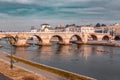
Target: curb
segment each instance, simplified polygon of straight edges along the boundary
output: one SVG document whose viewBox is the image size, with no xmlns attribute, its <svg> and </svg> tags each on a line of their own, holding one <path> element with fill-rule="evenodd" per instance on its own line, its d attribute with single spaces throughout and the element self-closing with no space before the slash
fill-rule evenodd
<svg viewBox="0 0 120 80">
<path fill-rule="evenodd" d="M 16 60 L 24 63 L 37 68 L 48 71 L 48 72 L 52 72 L 53 73 L 64 77 L 71 80 L 96 80 L 96 79 L 85 76 L 81 75 L 71 72 L 60 69 L 52 67 L 42 64 L 38 64 L 38 63 L 27 60 L 25 60 L 25 59 L 14 56 L 12 56 L 12 58 Z M 7 56 L 7 57 L 11 58 L 11 57 L 8 53 Z"/>
</svg>

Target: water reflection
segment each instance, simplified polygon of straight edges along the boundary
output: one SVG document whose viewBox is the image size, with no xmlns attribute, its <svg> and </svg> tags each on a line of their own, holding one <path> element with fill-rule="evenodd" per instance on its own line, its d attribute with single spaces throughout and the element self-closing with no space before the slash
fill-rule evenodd
<svg viewBox="0 0 120 80">
<path fill-rule="evenodd" d="M 29 47 L 25 47 L 27 48 L 20 47 L 14 48 L 14 54 L 17 56 L 25 58 L 29 60 L 35 61 L 36 62 L 45 64 L 51 66 L 63 69 L 74 72 L 80 74 L 81 74 L 95 78 L 99 80 L 119 80 L 120 78 L 119 73 L 120 75 L 120 68 L 119 70 L 120 64 L 120 51 L 119 47 L 114 47 L 102 46 L 84 45 L 78 45 L 74 44 L 69 46 L 58 45 L 54 44 L 53 46 L 38 46 L 32 45 Z M 5 47 L 1 48 L 1 50 L 7 51 L 9 50 L 9 46 L 5 46 L 9 44 L 1 43 L 0 44 L 4 44 Z"/>
<path fill-rule="evenodd" d="M 43 60 L 48 59 L 52 56 L 51 51 L 52 53 L 51 48 L 50 46 L 41 46 L 39 47 L 38 48 L 39 53 L 35 56 L 35 58 L 42 59 Z"/>
<path fill-rule="evenodd" d="M 30 55 L 28 52 L 26 47 L 14 47 L 14 51 L 13 54 L 20 57 L 27 58 L 28 59 Z"/>
</svg>

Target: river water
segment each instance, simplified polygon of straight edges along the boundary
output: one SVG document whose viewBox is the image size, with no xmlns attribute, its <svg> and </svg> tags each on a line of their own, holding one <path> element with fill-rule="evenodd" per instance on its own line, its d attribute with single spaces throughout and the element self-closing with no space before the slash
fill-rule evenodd
<svg viewBox="0 0 120 80">
<path fill-rule="evenodd" d="M 35 62 L 40 63 L 51 66 L 66 70 L 90 77 L 95 78 L 98 80 L 120 80 L 120 47 L 114 47 L 104 46 L 86 45 L 77 45 L 73 44 L 69 46 L 65 46 L 59 45 L 53 43 L 53 46 L 45 46 L 39 47 L 41 46 L 32 45 L 28 47 L 24 48 L 22 47 L 14 48 L 14 55 L 30 60 Z M 3 51 L 10 53 L 10 45 L 3 40 L 2 41 L 1 39 L 0 44 L 4 46 L 0 49 Z"/>
</svg>

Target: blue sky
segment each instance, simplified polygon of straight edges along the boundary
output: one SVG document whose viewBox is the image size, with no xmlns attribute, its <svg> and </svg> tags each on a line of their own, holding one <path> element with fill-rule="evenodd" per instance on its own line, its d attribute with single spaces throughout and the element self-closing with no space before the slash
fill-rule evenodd
<svg viewBox="0 0 120 80">
<path fill-rule="evenodd" d="M 41 23 L 47 23 L 52 24 L 50 25 L 54 27 L 58 24 L 72 24 L 74 23 L 78 25 L 83 24 L 95 24 L 98 22 L 107 24 L 118 23 L 120 22 L 120 4 L 119 6 L 120 0 L 0 0 L 0 28 L 1 30 L 5 30 L 14 31 L 14 30 L 21 31 L 29 31 L 31 26 L 36 26 L 36 28 L 39 28 Z"/>
</svg>

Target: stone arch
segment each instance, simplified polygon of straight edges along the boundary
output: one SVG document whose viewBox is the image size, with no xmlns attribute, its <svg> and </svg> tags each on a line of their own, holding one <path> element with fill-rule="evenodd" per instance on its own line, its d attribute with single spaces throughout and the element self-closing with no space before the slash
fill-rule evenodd
<svg viewBox="0 0 120 80">
<path fill-rule="evenodd" d="M 96 40 L 97 42 L 98 39 L 96 35 L 89 35 L 91 36 L 87 39 L 93 41 L 94 40 L 95 41 Z"/>
<path fill-rule="evenodd" d="M 32 35 L 35 36 L 39 41 L 43 42 L 43 41 L 40 36 L 36 35 Z"/>
<path fill-rule="evenodd" d="M 52 37 L 51 35 L 50 41 L 54 41 L 59 43 L 63 42 L 63 38 L 59 35 L 53 35 Z"/>
<path fill-rule="evenodd" d="M 34 41 L 32 40 L 37 41 L 34 43 L 40 45 L 41 45 L 43 41 L 41 37 L 37 35 L 31 35 L 33 36 L 29 36 L 26 41 L 27 41 L 27 43 L 32 44 L 35 42 L 30 42 L 32 43 L 28 42 L 29 41 L 27 40 L 31 40 Z M 36 39 L 37 39 L 38 40 L 36 40 Z"/>
<path fill-rule="evenodd" d="M 110 40 L 109 36 L 105 35 L 106 36 L 103 36 L 102 40 L 108 41 L 109 40 Z"/>
<path fill-rule="evenodd" d="M 82 38 L 78 35 L 72 35 L 69 41 L 70 42 L 74 43 L 75 41 L 75 43 L 78 42 L 82 42 Z"/>
<path fill-rule="evenodd" d="M 115 36 L 114 40 L 120 40 L 120 36 Z"/>
<path fill-rule="evenodd" d="M 11 38 L 14 42 L 17 42 L 17 40 L 14 36 L 10 35 L 6 35 L 5 37 L 7 38 Z"/>
</svg>

